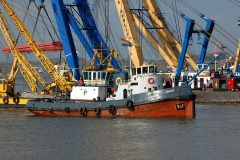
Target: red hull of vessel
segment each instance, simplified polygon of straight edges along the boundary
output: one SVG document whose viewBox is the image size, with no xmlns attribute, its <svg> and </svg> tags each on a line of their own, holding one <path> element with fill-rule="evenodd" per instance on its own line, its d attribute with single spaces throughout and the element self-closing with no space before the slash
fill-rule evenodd
<svg viewBox="0 0 240 160">
<path fill-rule="evenodd" d="M 171 117 L 193 118 L 195 117 L 195 101 L 193 100 L 179 100 L 173 99 L 171 100 L 154 102 L 142 104 L 135 104 L 134 106 L 134 110 L 132 110 L 132 111 L 125 107 L 120 108 L 116 108 L 116 113 L 114 114 L 108 113 L 110 112 L 106 109 L 102 109 L 97 115 L 93 110 L 88 110 L 86 114 L 84 115 L 83 115 L 77 110 L 66 111 L 62 110 L 56 110 L 50 111 L 44 110 L 40 110 L 28 109 L 34 114 L 40 116 L 70 116 L 89 117 L 93 117 L 112 118 L 116 117 L 135 118 L 150 118 Z"/>
</svg>

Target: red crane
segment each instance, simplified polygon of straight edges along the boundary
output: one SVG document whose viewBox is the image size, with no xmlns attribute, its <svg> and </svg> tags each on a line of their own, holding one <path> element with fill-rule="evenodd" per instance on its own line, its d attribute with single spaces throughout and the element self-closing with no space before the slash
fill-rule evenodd
<svg viewBox="0 0 240 160">
<path fill-rule="evenodd" d="M 62 43 L 59 41 L 55 41 L 51 42 L 45 42 L 37 43 L 38 48 L 42 51 L 45 52 L 50 52 L 63 51 Z M 18 48 L 20 52 L 25 52 L 29 53 L 33 52 L 30 46 L 28 45 L 30 44 L 25 44 L 23 45 L 18 45 L 17 48 Z M 5 53 L 7 53 L 11 52 L 11 48 L 9 47 L 5 47 L 1 50 Z"/>
</svg>

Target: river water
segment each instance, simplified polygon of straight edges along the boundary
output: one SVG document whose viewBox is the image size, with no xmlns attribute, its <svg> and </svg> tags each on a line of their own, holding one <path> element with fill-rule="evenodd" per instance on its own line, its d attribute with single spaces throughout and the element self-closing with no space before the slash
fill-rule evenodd
<svg viewBox="0 0 240 160">
<path fill-rule="evenodd" d="M 240 160 L 240 104 L 214 104 L 210 105 L 202 104 L 197 104 L 196 109 L 196 119 L 191 120 L 179 119 L 119 119 L 90 118 L 68 117 L 40 117 L 34 116 L 25 109 L 0 109 L 0 160 L 6 160 L 70 160 L 81 159 L 86 160 L 90 159 L 105 160 L 139 160 L 201 160 Z"/>
</svg>

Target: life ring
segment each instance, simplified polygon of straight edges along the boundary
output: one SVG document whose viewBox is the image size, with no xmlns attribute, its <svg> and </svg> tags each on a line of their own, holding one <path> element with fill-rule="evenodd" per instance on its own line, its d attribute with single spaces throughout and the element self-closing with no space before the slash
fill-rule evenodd
<svg viewBox="0 0 240 160">
<path fill-rule="evenodd" d="M 69 113 L 70 112 L 70 108 L 69 107 L 65 107 L 65 109 L 64 110 Z"/>
<path fill-rule="evenodd" d="M 148 81 L 149 84 L 153 84 L 155 82 L 154 78 L 149 78 Z"/>
<path fill-rule="evenodd" d="M 116 85 L 120 85 L 122 83 L 122 79 L 119 77 L 115 79 L 117 80 L 115 81 Z"/>
<path fill-rule="evenodd" d="M 110 105 L 108 108 L 108 112 L 113 115 L 117 114 L 116 113 L 116 107 L 114 105 Z"/>
<path fill-rule="evenodd" d="M 79 110 L 79 111 L 82 115 L 86 115 L 87 111 L 87 108 L 85 107 L 81 107 Z"/>
<path fill-rule="evenodd" d="M 15 96 L 14 95 L 13 102 L 16 104 L 18 104 L 20 100 L 19 101 L 19 97 Z"/>
<path fill-rule="evenodd" d="M 9 102 L 9 99 L 6 97 L 3 98 L 3 103 L 6 104 L 10 103 Z"/>
<path fill-rule="evenodd" d="M 98 116 L 99 115 L 101 111 L 100 107 L 94 107 L 93 109 L 93 113 L 94 113 Z"/>
<path fill-rule="evenodd" d="M 128 100 L 125 102 L 125 106 L 130 110 L 133 111 L 134 109 L 133 101 L 132 100 Z"/>
<path fill-rule="evenodd" d="M 83 85 L 83 80 L 81 78 L 79 81 L 78 79 L 78 84 L 79 86 Z"/>
</svg>

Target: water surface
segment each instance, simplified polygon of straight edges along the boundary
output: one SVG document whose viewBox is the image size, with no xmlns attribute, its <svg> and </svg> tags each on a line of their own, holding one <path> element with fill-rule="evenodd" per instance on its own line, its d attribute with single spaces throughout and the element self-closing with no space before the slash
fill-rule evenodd
<svg viewBox="0 0 240 160">
<path fill-rule="evenodd" d="M 201 104 L 197 104 L 196 111 L 196 119 L 191 120 L 179 119 L 134 119 L 90 118 L 68 117 L 39 117 L 35 116 L 23 109 L 8 110 L 4 109 L 0 109 L 0 157 L 4 160 L 26 159 L 43 160 L 54 159 L 59 160 L 90 159 L 107 160 L 105 159 L 118 160 L 126 159 L 129 160 L 142 159 L 161 160 L 214 160 L 212 159 L 224 160 L 228 159 L 235 160 L 240 160 L 240 104 L 215 104 L 211 105 Z"/>
</svg>

